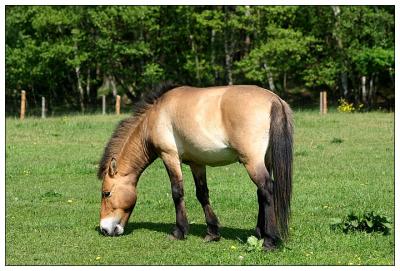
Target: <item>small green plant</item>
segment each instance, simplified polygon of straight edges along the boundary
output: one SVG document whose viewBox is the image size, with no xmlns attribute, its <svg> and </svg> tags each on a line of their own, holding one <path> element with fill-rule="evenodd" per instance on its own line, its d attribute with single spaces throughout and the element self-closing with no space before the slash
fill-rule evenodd
<svg viewBox="0 0 400 271">
<path fill-rule="evenodd" d="M 359 105 L 355 107 L 353 103 L 349 103 L 346 99 L 342 98 L 341 97 L 338 101 L 339 105 L 338 105 L 337 109 L 339 112 L 350 113 L 357 111 L 360 111 L 364 106 L 363 104 L 359 104 Z"/>
<path fill-rule="evenodd" d="M 59 193 L 54 191 L 49 191 L 41 195 L 41 200 L 43 201 L 54 202 L 59 200 L 62 196 L 63 195 Z"/>
<path fill-rule="evenodd" d="M 338 144 L 343 143 L 343 139 L 339 138 L 336 138 L 336 137 L 332 139 L 331 142 L 331 143 L 336 144 Z"/>
<path fill-rule="evenodd" d="M 336 218 L 332 221 L 331 225 L 331 229 L 336 230 L 340 230 L 347 234 L 348 233 L 358 231 L 364 231 L 368 233 L 376 232 L 380 232 L 387 236 L 390 232 L 391 227 L 392 228 L 390 220 L 386 217 L 381 215 L 376 214 L 373 212 L 369 212 L 359 215 L 357 215 L 352 212 L 343 219 Z"/>
<path fill-rule="evenodd" d="M 251 251 L 262 251 L 263 249 L 263 239 L 258 240 L 255 236 L 251 236 L 249 237 L 248 237 L 246 245 L 247 245 L 246 250 L 246 251 L 250 252 Z"/>
</svg>

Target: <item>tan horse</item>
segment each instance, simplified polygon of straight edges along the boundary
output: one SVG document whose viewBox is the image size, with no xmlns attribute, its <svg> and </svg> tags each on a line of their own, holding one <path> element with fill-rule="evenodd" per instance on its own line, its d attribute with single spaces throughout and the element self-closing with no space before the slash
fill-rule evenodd
<svg viewBox="0 0 400 271">
<path fill-rule="evenodd" d="M 141 174 L 158 156 L 162 159 L 169 175 L 176 214 L 176 225 L 171 233 L 174 239 L 183 239 L 188 232 L 188 223 L 186 214 L 181 163 L 189 164 L 195 181 L 196 195 L 204 211 L 207 228 L 206 241 L 219 240 L 219 222 L 210 205 L 206 177 L 206 166 L 221 166 L 239 161 L 244 165 L 252 181 L 256 184 L 259 208 L 256 232 L 259 237 L 264 239 L 264 248 L 268 250 L 273 249 L 287 234 L 290 207 L 292 172 L 292 137 L 293 131 L 291 110 L 285 102 L 272 92 L 256 86 L 239 86 L 208 87 L 207 88 L 181 87 L 175 88 L 150 98 L 137 107 L 135 115 L 122 121 L 116 129 L 106 148 L 100 164 L 98 176 L 103 180 L 100 219 L 100 229 L 103 234 L 112 236 L 122 234 L 125 226 L 136 203 L 136 185 Z"/>
</svg>

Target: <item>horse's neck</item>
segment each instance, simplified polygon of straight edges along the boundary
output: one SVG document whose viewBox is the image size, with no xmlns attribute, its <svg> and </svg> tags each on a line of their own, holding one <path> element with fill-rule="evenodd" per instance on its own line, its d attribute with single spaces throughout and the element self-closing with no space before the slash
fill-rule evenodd
<svg viewBox="0 0 400 271">
<path fill-rule="evenodd" d="M 129 138 L 126 144 L 123 149 L 119 158 L 119 169 L 122 173 L 127 174 L 133 174 L 137 179 L 141 174 L 147 167 L 150 164 L 155 160 L 156 156 L 149 143 L 147 139 L 147 118 L 142 118 L 138 124 L 129 136 Z"/>
</svg>

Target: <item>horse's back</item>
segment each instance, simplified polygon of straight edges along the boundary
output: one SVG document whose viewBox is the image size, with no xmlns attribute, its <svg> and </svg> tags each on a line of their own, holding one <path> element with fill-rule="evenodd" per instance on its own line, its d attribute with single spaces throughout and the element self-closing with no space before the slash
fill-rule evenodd
<svg viewBox="0 0 400 271">
<path fill-rule="evenodd" d="M 180 87 L 165 93 L 157 106 L 155 121 L 155 127 L 153 135 L 159 148 L 164 149 L 176 150 L 182 160 L 201 164 L 216 165 L 228 164 L 242 159 L 246 152 L 252 152 L 257 151 L 264 156 L 268 143 L 269 117 L 272 101 L 279 99 L 275 94 L 256 86 L 224 86 L 207 88 Z"/>
</svg>

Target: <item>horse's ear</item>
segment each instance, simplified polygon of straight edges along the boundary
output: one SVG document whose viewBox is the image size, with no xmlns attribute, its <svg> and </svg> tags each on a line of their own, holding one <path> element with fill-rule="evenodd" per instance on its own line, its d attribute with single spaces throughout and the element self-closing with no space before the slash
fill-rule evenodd
<svg viewBox="0 0 400 271">
<path fill-rule="evenodd" d="M 113 157 L 111 160 L 109 168 L 109 174 L 111 177 L 115 175 L 117 172 L 117 163 L 115 158 Z"/>
</svg>

